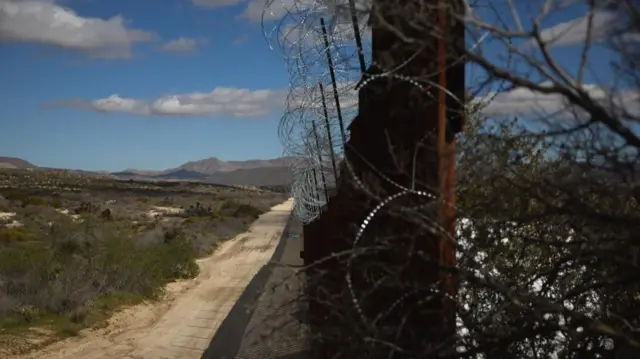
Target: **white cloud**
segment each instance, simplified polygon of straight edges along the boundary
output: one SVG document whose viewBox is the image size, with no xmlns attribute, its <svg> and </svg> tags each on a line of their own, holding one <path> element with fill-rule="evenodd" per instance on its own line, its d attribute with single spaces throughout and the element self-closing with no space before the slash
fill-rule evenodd
<svg viewBox="0 0 640 359">
<path fill-rule="evenodd" d="M 592 41 L 598 43 L 612 39 L 612 37 L 623 31 L 625 20 L 621 18 L 620 14 L 614 12 L 601 10 L 594 10 L 591 25 L 587 15 L 541 30 L 541 39 L 553 46 L 566 46 L 584 43 L 590 32 Z M 632 34 L 621 34 L 627 40 L 636 40 L 640 39 Z M 533 39 L 526 44 L 533 45 Z"/>
<path fill-rule="evenodd" d="M 127 27 L 124 20 L 120 15 L 107 19 L 81 17 L 72 10 L 56 4 L 51 1 L 39 0 L 0 0 L 0 41 L 13 42 L 29 42 L 45 44 L 67 49 L 80 51 L 96 57 L 121 58 L 129 58 L 131 54 L 132 43 L 152 40 L 156 37 L 152 33 Z"/>
<path fill-rule="evenodd" d="M 305 24 L 290 24 L 279 29 L 280 31 L 279 36 L 281 43 L 285 44 L 288 46 L 296 46 L 301 45 L 313 47 L 314 46 L 323 46 L 323 41 L 322 34 L 316 29 L 305 26 Z"/>
<path fill-rule="evenodd" d="M 290 91 L 286 89 L 272 89 L 252 90 L 240 88 L 224 87 L 218 87 L 209 92 L 195 92 L 183 94 L 161 96 L 150 100 L 124 97 L 119 94 L 113 94 L 105 98 L 92 100 L 77 99 L 56 101 L 45 106 L 50 107 L 69 107 L 78 109 L 108 113 L 125 113 L 143 116 L 160 116 L 164 115 L 181 117 L 196 116 L 216 116 L 238 118 L 259 118 L 274 114 L 281 115 L 285 109 L 287 98 Z M 291 93 L 291 101 L 288 105 L 288 110 L 296 110 L 303 109 L 319 116 L 323 116 L 321 96 L 319 89 L 298 88 Z M 358 96 L 353 83 L 338 83 L 341 108 L 343 112 L 350 111 L 357 109 Z M 337 111 L 333 97 L 333 90 L 330 84 L 325 84 L 324 91 L 326 106 L 330 116 L 334 117 Z"/>
<path fill-rule="evenodd" d="M 618 17 L 614 12 L 596 11 L 593 15 L 591 26 L 589 25 L 589 21 L 586 15 L 582 17 L 566 22 L 554 26 L 546 29 L 541 32 L 541 37 L 545 42 L 550 42 L 555 46 L 569 45 L 583 43 L 590 32 L 593 40 L 599 42 L 605 39 L 614 27 L 614 25 Z"/>
<path fill-rule="evenodd" d="M 197 92 L 185 94 L 163 96 L 150 101 L 122 97 L 118 94 L 114 94 L 106 98 L 88 101 L 84 100 L 69 100 L 61 101 L 48 105 L 55 107 L 68 107 L 105 112 L 116 112 L 147 116 L 160 115 L 183 116 L 221 116 L 237 118 L 257 118 L 264 117 L 276 110 L 283 108 L 286 96 L 286 91 L 276 90 L 254 90 L 224 87 L 218 87 L 209 92 L 203 93 Z"/>
<path fill-rule="evenodd" d="M 106 112 L 124 112 L 142 115 L 148 113 L 149 109 L 147 105 L 143 102 L 138 100 L 122 98 L 119 94 L 114 94 L 104 99 L 95 100 L 87 103 L 87 108 L 92 108 L 99 111 Z M 78 104 L 82 104 L 79 101 Z"/>
<path fill-rule="evenodd" d="M 192 52 L 196 51 L 198 45 L 204 43 L 204 40 L 190 38 L 184 37 L 179 37 L 179 38 L 171 40 L 167 42 L 163 45 L 161 49 L 166 52 L 179 53 L 183 53 Z"/>
<path fill-rule="evenodd" d="M 218 87 L 209 92 L 196 92 L 184 94 L 162 96 L 149 101 L 140 99 L 122 97 L 118 93 L 102 99 L 90 100 L 65 100 L 50 104 L 49 107 L 71 107 L 80 109 L 110 113 L 125 113 L 143 116 L 216 116 L 238 118 L 259 118 L 274 114 L 282 114 L 289 91 L 273 89 L 254 90 L 226 87 Z M 564 96 L 543 94 L 523 88 L 518 88 L 513 90 L 487 96 L 487 101 L 482 109 L 482 114 L 491 117 L 508 117 L 512 116 L 549 119 L 554 118 L 569 118 L 574 115 Z M 616 114 L 622 118 L 629 116 L 640 116 L 640 92 L 633 90 L 620 91 L 613 93 L 595 85 L 585 85 L 584 89 L 608 111 L 627 110 L 627 115 Z M 302 110 L 322 118 L 323 112 L 320 89 L 299 88 L 291 93 L 292 102 L 288 104 L 288 111 Z M 338 86 L 341 108 L 344 113 L 356 111 L 358 107 L 358 95 L 353 83 L 341 82 Z M 330 83 L 324 85 L 324 95 L 330 118 L 336 116 L 336 108 Z"/>
<path fill-rule="evenodd" d="M 338 22 L 347 22 L 351 25 L 351 8 L 348 0 L 321 0 L 326 5 L 328 12 L 338 19 Z M 358 19 L 358 22 L 362 25 L 368 21 L 369 15 L 371 13 L 373 1 L 371 0 L 354 0 L 355 13 Z"/>
<path fill-rule="evenodd" d="M 288 46 L 296 46 L 301 45 L 309 47 L 314 47 L 319 46 L 324 47 L 324 42 L 321 25 L 318 23 L 313 25 L 305 23 L 303 24 L 292 24 L 279 28 L 280 32 L 279 36 L 282 43 Z M 345 23 L 341 22 L 335 24 L 331 27 L 327 29 L 329 38 L 335 46 L 337 42 L 344 43 L 342 42 L 352 43 L 355 39 L 353 26 L 351 22 Z M 361 22 L 359 26 L 362 41 L 368 41 L 371 39 L 371 30 Z"/>
<path fill-rule="evenodd" d="M 349 0 L 250 0 L 242 16 L 254 22 L 277 20 L 281 19 L 288 15 L 300 15 L 304 17 L 308 17 L 313 14 L 319 16 L 324 16 L 328 18 L 336 16 L 341 20 L 348 19 L 350 22 L 351 16 L 349 9 Z M 361 17 L 371 9 L 372 0 L 355 0 L 356 13 Z"/>
<path fill-rule="evenodd" d="M 297 88 L 291 92 L 291 100 L 288 106 L 288 111 L 304 111 L 320 119 L 324 119 L 324 109 L 322 103 L 322 96 L 324 96 L 326 109 L 329 117 L 334 119 L 337 115 L 337 108 L 333 94 L 333 88 L 331 83 L 324 83 L 323 92 L 320 92 L 319 85 L 311 89 L 306 87 Z M 337 82 L 337 90 L 339 94 L 340 108 L 343 115 L 347 113 L 353 114 L 358 108 L 358 93 L 353 82 Z"/>
<path fill-rule="evenodd" d="M 574 116 L 572 109 L 577 109 L 568 103 L 564 96 L 557 94 L 544 94 L 524 88 L 517 88 L 510 91 L 486 96 L 487 102 L 481 112 L 487 116 L 536 116 L 542 118 L 558 117 L 563 118 Z M 628 90 L 613 92 L 596 85 L 590 84 L 583 87 L 593 100 L 599 103 L 611 113 L 623 117 L 625 116 L 616 111 L 625 110 L 632 116 L 640 116 L 640 92 L 636 90 Z M 577 111 L 579 116 L 581 111 Z"/>
<path fill-rule="evenodd" d="M 242 16 L 254 22 L 260 22 L 264 16 L 264 20 L 277 20 L 281 19 L 290 12 L 302 11 L 313 5 L 313 0 L 250 0 Z"/>
<path fill-rule="evenodd" d="M 192 3 L 196 6 L 210 8 L 215 8 L 219 7 L 232 6 L 237 4 L 243 1 L 244 0 L 191 0 Z"/>
</svg>

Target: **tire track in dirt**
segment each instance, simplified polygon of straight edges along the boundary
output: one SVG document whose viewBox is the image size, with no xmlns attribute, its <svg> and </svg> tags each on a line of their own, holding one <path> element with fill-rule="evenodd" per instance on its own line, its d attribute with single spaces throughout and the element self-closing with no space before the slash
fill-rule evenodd
<svg viewBox="0 0 640 359">
<path fill-rule="evenodd" d="M 254 222 L 248 231 L 222 244 L 214 254 L 198 261 L 200 275 L 194 280 L 173 283 L 169 286 L 167 299 L 156 303 L 134 306 L 114 315 L 106 329 L 86 330 L 80 338 L 74 338 L 60 342 L 27 355 L 11 357 L 7 359 L 34 359 L 38 358 L 79 359 L 199 359 L 222 322 L 255 274 L 269 261 L 276 247 L 290 215 L 293 203 L 292 199 L 274 207 Z"/>
</svg>

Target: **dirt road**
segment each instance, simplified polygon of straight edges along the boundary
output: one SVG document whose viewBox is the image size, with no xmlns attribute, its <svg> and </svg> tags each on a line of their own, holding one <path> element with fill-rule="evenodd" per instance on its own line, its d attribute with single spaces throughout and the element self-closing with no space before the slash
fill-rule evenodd
<svg viewBox="0 0 640 359">
<path fill-rule="evenodd" d="M 158 303 L 136 306 L 116 314 L 106 329 L 89 330 L 80 337 L 60 342 L 37 352 L 18 358 L 99 359 L 164 359 L 183 359 L 200 358 L 222 322 L 255 273 L 269 261 L 278 243 L 291 211 L 293 200 L 288 200 L 260 217 L 248 231 L 223 244 L 212 256 L 199 260 L 201 273 L 195 280 L 173 283 L 168 289 L 168 298 Z"/>
</svg>

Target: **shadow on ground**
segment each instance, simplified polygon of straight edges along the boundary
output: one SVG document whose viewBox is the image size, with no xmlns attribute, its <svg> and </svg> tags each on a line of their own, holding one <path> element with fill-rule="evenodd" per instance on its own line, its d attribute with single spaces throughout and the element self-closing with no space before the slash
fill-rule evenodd
<svg viewBox="0 0 640 359">
<path fill-rule="evenodd" d="M 302 247 L 301 225 L 292 218 L 287 225 L 270 261 L 256 274 L 221 325 L 201 358 L 206 359 L 306 359 L 310 357 L 308 350 L 308 331 L 301 299 L 303 278 L 295 268 L 301 266 L 300 251 Z"/>
</svg>

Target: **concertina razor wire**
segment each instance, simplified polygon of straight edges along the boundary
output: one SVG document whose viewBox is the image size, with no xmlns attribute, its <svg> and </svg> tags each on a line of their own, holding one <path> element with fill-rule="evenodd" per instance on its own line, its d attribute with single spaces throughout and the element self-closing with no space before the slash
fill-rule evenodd
<svg viewBox="0 0 640 359">
<path fill-rule="evenodd" d="M 436 83 L 425 82 L 421 85 L 414 80 L 388 71 L 361 83 L 365 62 L 370 63 L 370 30 L 367 25 L 372 0 L 267 0 L 262 15 L 262 22 L 265 38 L 271 49 L 281 54 L 289 74 L 289 91 L 286 99 L 285 110 L 279 124 L 278 134 L 283 147 L 283 156 L 293 158 L 291 165 L 292 177 L 290 192 L 295 201 L 293 212 L 295 217 L 303 223 L 309 223 L 318 217 L 340 175 L 338 170 L 344 157 L 344 143 L 347 139 L 344 130 L 358 113 L 358 90 L 377 77 L 389 77 L 408 82 L 426 92 L 425 87 L 439 87 Z M 471 51 L 487 38 L 486 32 L 471 45 Z M 356 47 L 356 39 L 361 41 L 361 48 Z M 454 95 L 447 91 L 447 96 Z"/>
<path fill-rule="evenodd" d="M 377 198 L 355 174 L 349 161 L 344 161 L 345 166 L 335 166 L 344 160 L 344 130 L 358 113 L 358 90 L 379 77 L 389 77 L 412 84 L 428 94 L 428 88 L 439 88 L 458 102 L 463 101 L 436 83 L 428 81 L 418 82 L 414 79 L 390 72 L 369 77 L 360 83 L 363 73 L 363 57 L 371 57 L 366 46 L 371 39 L 366 25 L 369 9 L 363 1 L 356 2 L 354 18 L 348 0 L 309 1 L 305 0 L 269 0 L 263 14 L 263 23 L 266 38 L 272 49 L 281 52 L 289 73 L 289 91 L 286 103 L 286 109 L 279 126 L 279 136 L 284 148 L 284 156 L 295 158 L 290 166 L 294 178 L 289 191 L 294 200 L 293 215 L 303 223 L 310 223 L 319 216 L 329 197 L 330 189 L 336 185 L 340 174 L 336 169 L 340 167 L 346 168 L 355 184 L 379 203 L 361 223 L 354 239 L 353 248 L 357 246 L 369 224 L 381 210 L 399 198 L 410 195 L 428 199 L 421 206 L 435 203 L 436 194 L 405 187 L 394 182 L 374 167 L 364 158 L 360 158 L 380 178 L 396 187 L 399 191 L 384 198 Z M 366 326 L 374 325 L 380 318 L 368 318 L 363 311 L 352 280 L 352 263 L 357 255 L 355 250 L 347 259 L 346 282 L 351 301 L 361 322 Z M 267 27 L 268 20 L 276 15 L 273 6 L 283 17 L 271 27 Z M 364 46 L 361 52 L 355 44 L 357 36 L 353 17 Z M 409 212 L 416 209 L 394 204 L 396 210 Z M 487 38 L 486 32 L 471 47 L 471 51 Z M 441 231 L 437 224 L 433 223 L 432 231 Z M 401 296 L 392 307 L 403 301 Z"/>
</svg>

